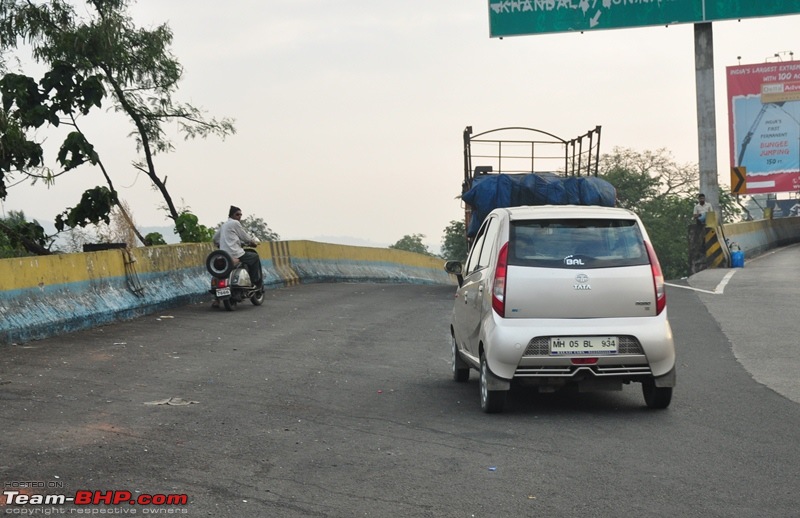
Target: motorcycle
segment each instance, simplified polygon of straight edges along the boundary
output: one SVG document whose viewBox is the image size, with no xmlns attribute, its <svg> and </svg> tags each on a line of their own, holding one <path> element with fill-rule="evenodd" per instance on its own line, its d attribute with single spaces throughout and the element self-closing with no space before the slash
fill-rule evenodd
<svg viewBox="0 0 800 518">
<path fill-rule="evenodd" d="M 258 306 L 262 305 L 264 298 L 264 287 L 254 286 L 246 267 L 243 263 L 234 264 L 233 258 L 226 252 L 222 250 L 215 250 L 206 258 L 206 269 L 212 275 L 210 292 L 214 296 L 216 301 L 220 302 L 227 311 L 232 311 L 238 303 L 242 302 L 246 299 L 250 300 L 252 304 Z"/>
</svg>

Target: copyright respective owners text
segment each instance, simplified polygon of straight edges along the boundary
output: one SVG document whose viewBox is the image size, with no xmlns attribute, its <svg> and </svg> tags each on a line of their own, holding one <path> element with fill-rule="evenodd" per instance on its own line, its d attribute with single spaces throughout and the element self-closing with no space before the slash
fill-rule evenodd
<svg viewBox="0 0 800 518">
<path fill-rule="evenodd" d="M 80 515 L 188 515 L 189 496 L 184 493 L 146 493 L 128 489 L 98 490 L 82 489 L 75 491 L 67 491 L 62 481 L 9 481 L 3 483 L 2 492 L 0 496 L 0 514 L 21 516 Z"/>
</svg>

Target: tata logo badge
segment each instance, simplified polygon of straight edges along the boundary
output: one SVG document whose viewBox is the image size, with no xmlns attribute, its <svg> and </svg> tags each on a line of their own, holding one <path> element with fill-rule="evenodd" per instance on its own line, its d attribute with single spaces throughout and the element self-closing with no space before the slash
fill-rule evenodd
<svg viewBox="0 0 800 518">
<path fill-rule="evenodd" d="M 587 274 L 578 274 L 575 278 L 576 284 L 572 285 L 575 290 L 591 290 L 591 286 L 588 283 L 589 279 Z"/>
</svg>

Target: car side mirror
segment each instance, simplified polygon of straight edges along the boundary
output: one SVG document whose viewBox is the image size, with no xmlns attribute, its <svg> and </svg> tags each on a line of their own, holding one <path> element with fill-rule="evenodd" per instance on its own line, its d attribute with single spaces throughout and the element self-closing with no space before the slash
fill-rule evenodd
<svg viewBox="0 0 800 518">
<path fill-rule="evenodd" d="M 459 287 L 463 284 L 463 274 L 462 276 L 463 266 L 460 261 L 446 261 L 444 268 L 447 273 L 455 275 L 457 279 Z"/>
<path fill-rule="evenodd" d="M 452 274 L 458 275 L 462 274 L 463 267 L 461 261 L 447 261 L 445 264 L 445 271 Z"/>
</svg>

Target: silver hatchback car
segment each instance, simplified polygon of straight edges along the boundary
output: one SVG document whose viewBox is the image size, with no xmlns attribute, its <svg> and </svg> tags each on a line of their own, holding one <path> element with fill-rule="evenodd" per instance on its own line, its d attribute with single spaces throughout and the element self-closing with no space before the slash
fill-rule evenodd
<svg viewBox="0 0 800 518">
<path fill-rule="evenodd" d="M 471 367 L 479 371 L 481 408 L 488 413 L 503 411 L 512 380 L 537 385 L 540 392 L 551 392 L 564 388 L 586 390 L 621 390 L 624 384 L 640 382 L 647 407 L 666 408 L 670 403 L 675 382 L 675 348 L 667 313 L 664 283 L 660 265 L 642 222 L 633 212 L 624 209 L 592 206 L 555 206 L 546 205 L 494 209 L 485 220 L 475 238 L 465 266 L 453 260 L 445 268 L 460 279 L 451 323 L 453 376 L 456 381 L 467 381 Z"/>
</svg>

